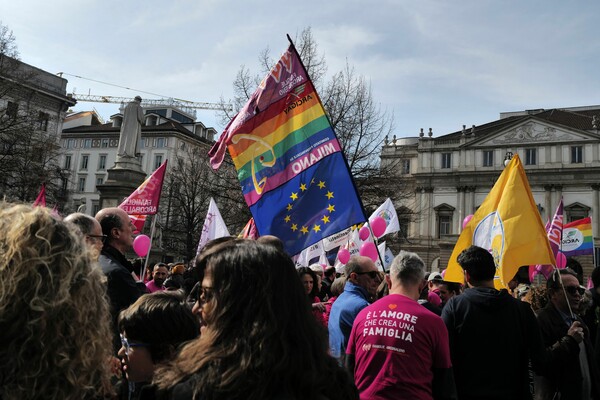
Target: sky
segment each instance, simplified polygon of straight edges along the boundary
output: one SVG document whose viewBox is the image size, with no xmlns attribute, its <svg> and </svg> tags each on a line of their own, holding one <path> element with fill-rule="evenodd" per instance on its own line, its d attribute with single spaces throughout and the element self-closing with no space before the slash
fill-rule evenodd
<svg viewBox="0 0 600 400">
<path fill-rule="evenodd" d="M 258 57 L 268 47 L 275 58 L 288 46 L 286 33 L 293 38 L 309 26 L 328 67 L 328 76 L 342 69 L 346 62 L 370 83 L 375 103 L 394 118 L 394 132 L 397 137 L 417 136 L 421 128 L 438 136 L 498 119 L 501 112 L 531 109 L 600 105 L 600 22 L 600 2 L 545 0 L 470 0 L 452 1 L 422 0 L 342 0 L 292 2 L 209 0 L 182 1 L 46 0 L 1 1 L 0 6 L 0 23 L 12 30 L 22 61 L 52 73 L 62 73 L 68 81 L 67 92 L 124 97 L 173 98 L 212 103 L 233 98 L 233 82 L 242 65 L 257 73 L 260 69 Z M 77 111 L 96 109 L 105 120 L 118 111 L 119 104 L 80 102 L 73 108 Z M 197 110 L 198 120 L 220 132 L 225 127 L 213 110 Z"/>
</svg>

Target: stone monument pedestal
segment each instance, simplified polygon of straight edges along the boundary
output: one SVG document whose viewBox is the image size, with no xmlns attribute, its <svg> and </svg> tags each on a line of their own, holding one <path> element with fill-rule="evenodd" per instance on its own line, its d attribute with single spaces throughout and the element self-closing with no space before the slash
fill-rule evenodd
<svg viewBox="0 0 600 400">
<path fill-rule="evenodd" d="M 104 184 L 96 186 L 100 193 L 100 199 L 99 203 L 100 209 L 110 207 L 116 207 L 124 201 L 146 178 L 146 173 L 141 169 L 141 165 L 138 159 L 133 157 L 126 157 L 118 156 L 114 166 L 107 170 L 108 175 Z"/>
</svg>

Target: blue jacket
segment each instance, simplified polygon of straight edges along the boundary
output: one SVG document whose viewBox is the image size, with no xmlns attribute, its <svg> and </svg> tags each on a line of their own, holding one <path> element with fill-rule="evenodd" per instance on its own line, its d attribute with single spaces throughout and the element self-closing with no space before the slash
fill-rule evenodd
<svg viewBox="0 0 600 400">
<path fill-rule="evenodd" d="M 347 282 L 344 291 L 335 301 L 332 306 L 328 324 L 330 352 L 333 357 L 341 361 L 345 355 L 347 345 L 354 321 L 358 313 L 364 308 L 369 305 L 367 291 L 363 288 L 354 284 L 351 282 Z"/>
</svg>

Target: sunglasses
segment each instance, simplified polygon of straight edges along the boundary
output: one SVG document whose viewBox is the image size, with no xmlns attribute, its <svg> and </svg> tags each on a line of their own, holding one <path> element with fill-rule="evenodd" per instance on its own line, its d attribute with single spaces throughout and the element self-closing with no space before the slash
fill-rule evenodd
<svg viewBox="0 0 600 400">
<path fill-rule="evenodd" d="M 368 275 L 370 279 L 375 279 L 379 277 L 379 272 L 377 271 L 368 271 L 366 272 L 354 272 L 358 275 Z"/>
<path fill-rule="evenodd" d="M 577 293 L 581 296 L 583 296 L 585 292 L 585 290 L 583 287 L 579 286 L 564 286 L 565 291 L 569 294 L 573 296 Z"/>
<path fill-rule="evenodd" d="M 122 334 L 120 334 L 120 338 L 121 342 L 122 345 L 125 350 L 125 354 L 129 356 L 131 348 L 136 347 L 145 347 L 149 346 L 149 344 L 138 342 L 131 342 Z"/>
<path fill-rule="evenodd" d="M 99 239 L 103 244 L 106 241 L 107 237 L 107 235 L 87 235 L 87 237 L 93 238 L 95 239 Z"/>
</svg>

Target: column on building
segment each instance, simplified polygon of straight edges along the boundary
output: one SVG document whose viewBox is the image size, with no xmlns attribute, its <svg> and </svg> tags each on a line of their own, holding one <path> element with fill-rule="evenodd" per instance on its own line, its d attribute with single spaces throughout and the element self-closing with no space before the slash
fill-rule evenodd
<svg viewBox="0 0 600 400">
<path fill-rule="evenodd" d="M 555 190 L 555 199 L 552 207 L 550 212 L 552 212 L 553 213 L 561 199 L 562 199 L 562 190 L 563 186 L 561 185 L 553 185 L 553 186 Z"/>
<path fill-rule="evenodd" d="M 552 207 L 552 198 L 551 200 L 552 193 L 552 189 L 553 185 L 544 185 L 544 205 L 546 212 L 546 220 L 551 220 L 553 217 L 553 215 L 555 208 Z"/>
<path fill-rule="evenodd" d="M 432 237 L 432 232 L 435 232 L 435 227 L 436 219 L 432 212 L 433 208 L 432 204 L 433 204 L 433 187 L 425 187 L 422 192 L 423 194 L 423 206 L 426 211 L 425 219 L 426 221 L 425 227 L 424 236 L 430 238 Z"/>
<path fill-rule="evenodd" d="M 597 235 L 600 235 L 600 194 L 599 192 L 600 188 L 600 184 L 592 184 L 591 187 L 593 191 L 592 215 L 593 221 L 592 231 Z"/>
<path fill-rule="evenodd" d="M 475 202 L 475 194 L 476 186 L 469 186 L 465 187 L 465 216 L 467 215 L 474 214 L 475 210 L 476 203 Z"/>
<path fill-rule="evenodd" d="M 460 185 L 457 189 L 457 194 L 458 216 L 458 222 L 457 229 L 455 229 L 455 232 L 462 233 L 462 222 L 466 216 L 470 214 L 466 212 L 465 192 L 465 187 Z"/>
<path fill-rule="evenodd" d="M 425 227 L 428 222 L 427 212 L 428 212 L 425 206 L 425 191 L 423 187 L 416 187 L 416 197 L 420 208 L 419 213 L 420 217 L 418 221 L 418 236 L 421 237 L 425 236 Z"/>
</svg>

